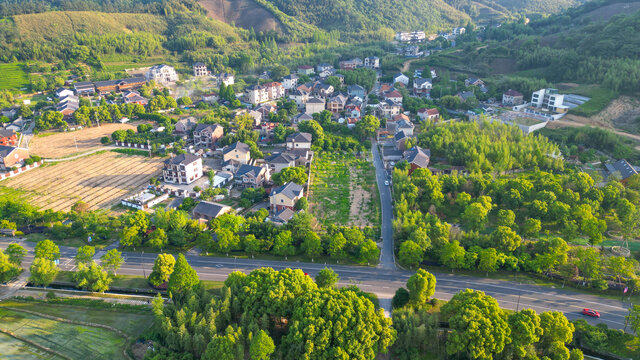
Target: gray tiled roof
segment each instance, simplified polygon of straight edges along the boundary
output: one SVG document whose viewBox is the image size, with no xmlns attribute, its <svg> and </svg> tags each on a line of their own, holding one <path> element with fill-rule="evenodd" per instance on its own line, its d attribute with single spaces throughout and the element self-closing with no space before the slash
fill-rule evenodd
<svg viewBox="0 0 640 360">
<path fill-rule="evenodd" d="M 194 215 L 196 213 L 205 215 L 214 219 L 226 211 L 225 210 L 229 208 L 229 206 L 212 202 L 202 201 L 197 204 L 193 211 Z"/>
<path fill-rule="evenodd" d="M 282 194 L 291 199 L 298 197 L 303 195 L 303 187 L 293 182 L 289 182 L 285 184 L 272 190 L 271 195 L 272 197 L 278 194 Z"/>
<path fill-rule="evenodd" d="M 185 154 L 181 154 L 169 159 L 165 160 L 164 164 L 171 164 L 175 165 L 182 164 L 186 165 L 198 160 L 199 158 L 198 156 L 191 154 L 187 153 Z"/>
</svg>

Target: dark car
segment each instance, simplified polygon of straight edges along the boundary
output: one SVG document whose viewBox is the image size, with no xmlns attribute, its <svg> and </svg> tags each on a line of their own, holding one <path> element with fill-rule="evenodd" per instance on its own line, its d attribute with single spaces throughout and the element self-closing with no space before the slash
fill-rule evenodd
<svg viewBox="0 0 640 360">
<path fill-rule="evenodd" d="M 594 310 L 585 308 L 585 309 L 582 310 L 582 314 L 588 316 L 594 317 L 596 318 L 600 318 L 600 313 Z"/>
</svg>

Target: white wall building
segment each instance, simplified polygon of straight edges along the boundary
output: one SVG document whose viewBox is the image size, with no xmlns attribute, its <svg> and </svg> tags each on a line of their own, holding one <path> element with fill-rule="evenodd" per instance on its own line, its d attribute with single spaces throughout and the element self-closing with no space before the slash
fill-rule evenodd
<svg viewBox="0 0 640 360">
<path fill-rule="evenodd" d="M 150 67 L 145 76 L 148 81 L 152 80 L 159 84 L 167 85 L 178 81 L 178 75 L 173 67 L 166 65 L 163 64 Z"/>
</svg>

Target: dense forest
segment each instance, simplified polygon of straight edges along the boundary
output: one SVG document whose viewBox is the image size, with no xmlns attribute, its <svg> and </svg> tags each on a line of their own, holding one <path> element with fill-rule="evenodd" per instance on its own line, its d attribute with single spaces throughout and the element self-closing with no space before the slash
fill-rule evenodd
<svg viewBox="0 0 640 360">
<path fill-rule="evenodd" d="M 181 9 L 202 10 L 195 0 L 86 0 L 50 0 L 46 1 L 40 0 L 0 0 L 0 16 L 9 16 L 22 14 L 39 13 L 50 11 L 97 11 L 115 13 L 142 13 L 165 14 L 174 10 Z"/>
</svg>

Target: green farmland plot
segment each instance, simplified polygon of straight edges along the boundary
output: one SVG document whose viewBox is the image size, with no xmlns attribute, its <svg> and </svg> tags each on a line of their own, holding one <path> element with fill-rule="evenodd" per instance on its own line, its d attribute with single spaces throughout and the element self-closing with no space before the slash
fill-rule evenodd
<svg viewBox="0 0 640 360">
<path fill-rule="evenodd" d="M 380 220 L 380 208 L 374 168 L 371 162 L 358 158 L 350 154 L 328 153 L 321 153 L 312 165 L 311 184 L 309 197 L 311 213 L 323 223 L 364 227 L 378 225 Z"/>
<path fill-rule="evenodd" d="M 29 80 L 27 74 L 23 68 L 23 64 L 19 63 L 11 63 L 9 64 L 0 64 L 0 90 L 13 89 L 20 89 L 29 86 Z"/>
<path fill-rule="evenodd" d="M 126 339 L 115 332 L 106 329 L 62 322 L 20 311 L 15 311 L 0 306 L 0 326 L 4 330 L 12 332 L 18 337 L 27 340 L 73 359 L 112 359 L 121 358 Z M 58 358 L 54 356 L 38 357 L 41 352 L 29 347 L 22 350 L 35 353 L 30 358 Z M 10 348 L 13 352 L 21 350 L 17 345 Z M 118 315 L 113 313 L 114 318 Z"/>
<path fill-rule="evenodd" d="M 10 360 L 16 359 L 25 360 L 40 360 L 44 359 L 51 360 L 62 360 L 63 358 L 49 353 L 27 344 L 8 335 L 2 334 L 0 332 L 0 358 Z"/>
</svg>

